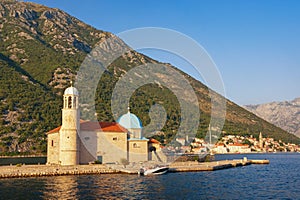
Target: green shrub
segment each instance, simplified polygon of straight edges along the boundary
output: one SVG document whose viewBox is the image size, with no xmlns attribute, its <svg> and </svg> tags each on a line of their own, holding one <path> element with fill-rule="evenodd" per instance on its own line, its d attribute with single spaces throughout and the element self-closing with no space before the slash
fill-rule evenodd
<svg viewBox="0 0 300 200">
<path fill-rule="evenodd" d="M 95 159 L 94 164 L 102 164 L 101 161 L 97 160 L 96 161 Z"/>
</svg>

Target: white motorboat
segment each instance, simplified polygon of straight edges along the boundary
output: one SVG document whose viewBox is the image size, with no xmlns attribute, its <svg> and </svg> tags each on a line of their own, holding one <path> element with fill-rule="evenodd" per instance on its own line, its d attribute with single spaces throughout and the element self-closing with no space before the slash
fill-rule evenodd
<svg viewBox="0 0 300 200">
<path fill-rule="evenodd" d="M 146 175 L 144 176 L 151 175 L 158 175 L 165 174 L 167 171 L 168 173 L 169 167 L 165 166 L 156 166 L 152 168 L 141 168 L 140 171 L 140 175 Z"/>
</svg>

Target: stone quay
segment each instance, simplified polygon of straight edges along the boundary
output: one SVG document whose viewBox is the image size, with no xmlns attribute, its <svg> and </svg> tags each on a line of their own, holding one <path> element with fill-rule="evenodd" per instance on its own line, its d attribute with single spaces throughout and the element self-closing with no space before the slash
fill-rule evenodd
<svg viewBox="0 0 300 200">
<path fill-rule="evenodd" d="M 126 166 L 113 164 L 107 165 L 103 164 L 78 165 L 70 166 L 48 165 L 22 165 L 22 164 L 6 166 L 0 166 L 0 178 L 9 178 L 30 177 L 51 176 L 74 175 L 101 174 L 116 174 L 120 173 L 133 174 L 138 174 L 141 166 L 147 164 L 147 163 L 133 165 L 131 164 Z M 191 172 L 212 171 L 231 168 L 236 167 L 245 166 L 253 164 L 270 164 L 269 160 L 248 160 L 246 158 L 239 160 L 227 160 L 207 162 L 196 162 L 191 161 L 187 162 L 175 162 L 168 164 L 169 168 L 169 172 Z"/>
</svg>

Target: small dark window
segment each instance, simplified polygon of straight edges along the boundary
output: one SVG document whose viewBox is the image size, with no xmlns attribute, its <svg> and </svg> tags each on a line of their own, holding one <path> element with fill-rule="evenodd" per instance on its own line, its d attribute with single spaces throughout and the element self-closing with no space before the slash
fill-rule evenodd
<svg viewBox="0 0 300 200">
<path fill-rule="evenodd" d="M 117 137 L 113 137 L 113 140 L 116 141 L 119 139 Z"/>
<path fill-rule="evenodd" d="M 138 144 L 134 143 L 133 146 L 133 148 L 140 148 L 140 146 Z"/>
<path fill-rule="evenodd" d="M 52 148 L 54 145 L 54 141 L 52 139 L 51 144 Z"/>
</svg>

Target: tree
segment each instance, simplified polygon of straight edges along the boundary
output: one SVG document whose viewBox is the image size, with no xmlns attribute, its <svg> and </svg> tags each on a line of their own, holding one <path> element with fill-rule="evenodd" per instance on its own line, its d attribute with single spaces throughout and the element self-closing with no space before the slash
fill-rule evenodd
<svg viewBox="0 0 300 200">
<path fill-rule="evenodd" d="M 243 144 L 248 144 L 246 145 L 252 146 L 253 145 L 248 139 L 244 139 L 243 142 Z"/>
</svg>

